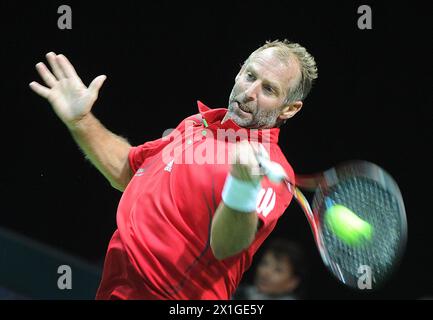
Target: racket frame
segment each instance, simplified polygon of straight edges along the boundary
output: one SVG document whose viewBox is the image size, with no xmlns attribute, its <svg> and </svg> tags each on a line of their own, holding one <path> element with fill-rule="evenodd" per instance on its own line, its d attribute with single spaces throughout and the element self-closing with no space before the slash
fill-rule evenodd
<svg viewBox="0 0 433 320">
<path fill-rule="evenodd" d="M 396 199 L 399 207 L 401 226 L 401 237 L 397 251 L 394 266 L 398 264 L 402 256 L 406 246 L 407 238 L 407 222 L 404 204 L 398 185 L 386 171 L 377 165 L 368 161 L 358 160 L 352 160 L 340 164 L 321 173 L 310 175 L 295 175 L 295 184 L 287 179 L 283 179 L 289 191 L 293 196 L 303 211 L 308 221 L 321 257 L 324 263 L 341 282 L 348 284 L 338 264 L 334 263 L 329 257 L 323 238 L 319 220 L 319 214 L 316 208 L 312 208 L 309 202 L 300 189 L 316 193 L 318 189 L 322 189 L 322 192 L 330 188 L 346 178 L 352 176 L 362 176 L 371 179 L 390 192 Z"/>
</svg>

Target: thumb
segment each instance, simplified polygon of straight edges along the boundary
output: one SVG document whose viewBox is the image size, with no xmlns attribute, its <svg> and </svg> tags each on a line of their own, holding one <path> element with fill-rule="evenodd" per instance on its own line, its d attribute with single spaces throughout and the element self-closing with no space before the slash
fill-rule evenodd
<svg viewBox="0 0 433 320">
<path fill-rule="evenodd" d="M 100 75 L 93 80 L 89 86 L 89 90 L 94 93 L 97 94 L 98 94 L 99 91 L 107 77 L 104 75 Z"/>
</svg>

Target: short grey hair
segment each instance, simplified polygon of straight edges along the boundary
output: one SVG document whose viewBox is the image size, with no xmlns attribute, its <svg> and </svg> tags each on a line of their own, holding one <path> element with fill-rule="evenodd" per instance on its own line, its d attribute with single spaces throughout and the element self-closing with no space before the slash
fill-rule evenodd
<svg viewBox="0 0 433 320">
<path fill-rule="evenodd" d="M 266 41 L 266 43 L 251 54 L 245 62 L 246 63 L 255 55 L 259 52 L 269 48 L 275 48 L 277 56 L 284 62 L 287 63 L 289 59 L 295 58 L 299 65 L 301 75 L 299 81 L 289 89 L 285 103 L 288 104 L 297 101 L 303 101 L 309 93 L 312 87 L 314 80 L 318 78 L 318 71 L 314 57 L 302 46 L 299 44 L 285 39 L 282 41 L 278 40 L 272 41 Z"/>
</svg>

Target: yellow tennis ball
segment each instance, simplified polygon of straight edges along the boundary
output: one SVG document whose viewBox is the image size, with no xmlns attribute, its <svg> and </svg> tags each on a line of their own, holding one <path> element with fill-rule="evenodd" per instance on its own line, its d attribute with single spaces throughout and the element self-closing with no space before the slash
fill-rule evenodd
<svg viewBox="0 0 433 320">
<path fill-rule="evenodd" d="M 335 235 L 348 245 L 358 245 L 367 240 L 372 240 L 373 228 L 370 224 L 359 217 L 352 211 L 346 207 L 338 204 L 330 207 L 326 210 L 325 215 L 325 222 Z"/>
</svg>

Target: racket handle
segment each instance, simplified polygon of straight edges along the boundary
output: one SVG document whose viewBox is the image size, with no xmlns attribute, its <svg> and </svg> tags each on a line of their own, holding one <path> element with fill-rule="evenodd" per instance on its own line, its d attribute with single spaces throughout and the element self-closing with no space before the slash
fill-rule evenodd
<svg viewBox="0 0 433 320">
<path fill-rule="evenodd" d="M 287 175 L 285 171 L 281 165 L 276 162 L 271 161 L 271 160 L 261 156 L 258 156 L 258 158 L 259 166 L 262 168 L 263 172 L 272 182 L 279 183 L 287 179 Z"/>
</svg>

